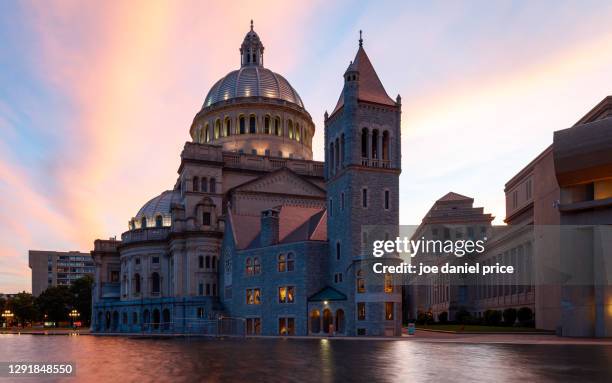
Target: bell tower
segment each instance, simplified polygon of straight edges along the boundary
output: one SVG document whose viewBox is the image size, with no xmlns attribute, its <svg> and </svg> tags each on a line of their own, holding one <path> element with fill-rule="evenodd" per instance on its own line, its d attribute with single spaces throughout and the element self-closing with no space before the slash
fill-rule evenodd
<svg viewBox="0 0 612 383">
<path fill-rule="evenodd" d="M 389 280 L 383 275 L 373 275 L 372 267 L 374 259 L 367 250 L 370 245 L 362 230 L 364 226 L 388 227 L 389 238 L 394 238 L 399 224 L 399 177 L 401 170 L 401 100 L 398 94 L 395 101 L 388 96 L 363 46 L 361 30 L 357 55 L 344 72 L 344 87 L 331 115 L 325 114 L 325 170 L 328 204 L 328 237 L 330 250 L 329 263 L 331 285 L 348 297 L 347 307 L 343 308 L 347 313 L 347 329 L 350 334 L 380 336 L 397 335 L 401 334 L 401 290 L 400 281 Z"/>
</svg>

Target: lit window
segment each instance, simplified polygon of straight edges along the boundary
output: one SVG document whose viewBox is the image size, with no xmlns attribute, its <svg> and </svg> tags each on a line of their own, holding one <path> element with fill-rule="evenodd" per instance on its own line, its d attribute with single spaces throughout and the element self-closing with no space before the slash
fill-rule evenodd
<svg viewBox="0 0 612 383">
<path fill-rule="evenodd" d="M 359 302 L 358 305 L 357 309 L 358 313 L 358 320 L 365 320 L 366 318 L 366 306 L 365 302 Z"/>
<path fill-rule="evenodd" d="M 384 279 L 384 289 L 385 293 L 393 293 L 393 276 L 388 274 L 385 274 Z"/>
<path fill-rule="evenodd" d="M 394 318 L 394 303 L 392 302 L 385 302 L 385 319 L 388 320 L 393 320 Z"/>
<path fill-rule="evenodd" d="M 288 335 L 290 336 L 295 335 L 295 319 L 293 318 L 279 318 L 279 335 Z"/>
<path fill-rule="evenodd" d="M 364 293 L 365 291 L 365 281 L 363 277 L 363 272 L 362 270 L 358 270 L 357 273 L 357 281 L 356 279 L 357 285 L 357 289 L 358 293 Z"/>
<path fill-rule="evenodd" d="M 293 303 L 294 301 L 294 286 L 281 286 L 283 287 L 279 287 L 279 303 Z"/>
<path fill-rule="evenodd" d="M 286 270 L 286 258 L 284 254 L 282 254 L 278 256 L 278 272 L 285 272 Z"/>
<path fill-rule="evenodd" d="M 253 262 L 253 274 L 260 274 L 261 272 L 261 268 L 260 261 L 258 257 L 254 257 Z"/>
<path fill-rule="evenodd" d="M 253 273 L 253 267 L 251 258 L 250 257 L 246 259 L 246 274 L 248 275 L 252 275 Z"/>
<path fill-rule="evenodd" d="M 260 335 L 261 333 L 261 318 L 256 317 L 258 318 L 247 318 L 245 323 L 246 327 L 246 334 L 249 335 Z"/>
<path fill-rule="evenodd" d="M 250 305 L 259 304 L 261 304 L 261 292 L 259 288 L 255 288 L 257 289 L 247 289 L 246 292 L 246 303 Z"/>
</svg>

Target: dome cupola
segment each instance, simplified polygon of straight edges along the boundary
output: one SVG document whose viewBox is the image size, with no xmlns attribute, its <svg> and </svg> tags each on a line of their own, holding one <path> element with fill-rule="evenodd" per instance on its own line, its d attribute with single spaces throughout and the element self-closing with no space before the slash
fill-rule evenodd
<svg viewBox="0 0 612 383">
<path fill-rule="evenodd" d="M 251 20 L 250 31 L 246 35 L 240 48 L 241 60 L 241 67 L 250 66 L 254 65 L 257 66 L 263 66 L 263 54 L 264 48 L 258 35 L 254 30 L 253 24 L 253 20 Z"/>
</svg>

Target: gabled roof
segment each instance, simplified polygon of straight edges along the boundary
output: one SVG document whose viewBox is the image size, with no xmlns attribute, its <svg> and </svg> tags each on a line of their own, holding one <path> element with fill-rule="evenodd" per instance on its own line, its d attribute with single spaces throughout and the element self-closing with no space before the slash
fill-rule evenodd
<svg viewBox="0 0 612 383">
<path fill-rule="evenodd" d="M 326 194 L 325 190 L 303 177 L 299 175 L 290 169 L 284 167 L 266 174 L 260 177 L 239 185 L 231 189 L 230 193 L 237 192 L 251 192 L 274 193 L 289 195 L 304 195 L 325 198 Z"/>
<path fill-rule="evenodd" d="M 335 301 L 346 300 L 347 296 L 341 292 L 331 287 L 327 286 L 321 290 L 310 297 L 308 301 L 312 302 L 325 301 Z"/>
<path fill-rule="evenodd" d="M 286 205 L 282 205 L 275 208 L 279 211 L 279 244 L 306 241 L 327 241 L 327 217 L 325 209 Z M 228 213 L 232 227 L 237 248 L 240 250 L 260 247 L 261 218 L 259 216 L 234 214 L 230 209 Z"/>
<path fill-rule="evenodd" d="M 450 192 L 445 195 L 439 199 L 438 198 L 437 202 L 454 201 L 464 201 L 468 200 L 471 201 L 474 199 L 454 192 Z"/>
<path fill-rule="evenodd" d="M 360 46 L 354 60 L 348 68 L 347 71 L 359 71 L 359 83 L 358 100 L 392 106 L 396 105 L 395 101 L 389 97 L 372 64 L 362 45 Z M 343 96 L 344 92 L 342 91 L 336 106 L 332 114 L 341 108 L 344 104 Z"/>
<path fill-rule="evenodd" d="M 580 125 L 593 122 L 608 117 L 612 117 L 612 96 L 607 96 L 577 122 L 574 126 Z"/>
</svg>

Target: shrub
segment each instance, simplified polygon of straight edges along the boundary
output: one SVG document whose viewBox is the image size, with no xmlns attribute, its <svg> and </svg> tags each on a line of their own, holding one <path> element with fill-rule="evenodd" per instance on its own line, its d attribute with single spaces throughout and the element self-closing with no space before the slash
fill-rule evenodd
<svg viewBox="0 0 612 383">
<path fill-rule="evenodd" d="M 442 323 L 446 323 L 448 320 L 448 313 L 446 311 L 439 314 L 438 315 L 438 322 Z"/>
<path fill-rule="evenodd" d="M 462 308 L 460 309 L 459 309 L 455 315 L 455 319 L 457 323 L 462 324 L 468 324 L 471 320 L 471 314 L 466 309 Z"/>
<path fill-rule="evenodd" d="M 515 324 L 517 317 L 517 310 L 513 308 L 508 308 L 503 311 L 503 320 L 505 325 L 507 326 L 511 326 Z"/>
<path fill-rule="evenodd" d="M 425 324 L 429 324 L 433 322 L 433 316 L 431 312 L 427 312 L 419 311 L 417 314 L 417 318 L 416 323 L 421 325 Z"/>
<path fill-rule="evenodd" d="M 496 326 L 500 323 L 502 318 L 502 314 L 500 311 L 496 310 L 486 310 L 484 314 L 484 320 L 487 325 Z"/>
<path fill-rule="evenodd" d="M 518 310 L 517 315 L 518 320 L 521 324 L 522 325 L 528 325 L 533 319 L 533 313 L 531 309 L 527 307 L 523 307 Z"/>
</svg>

